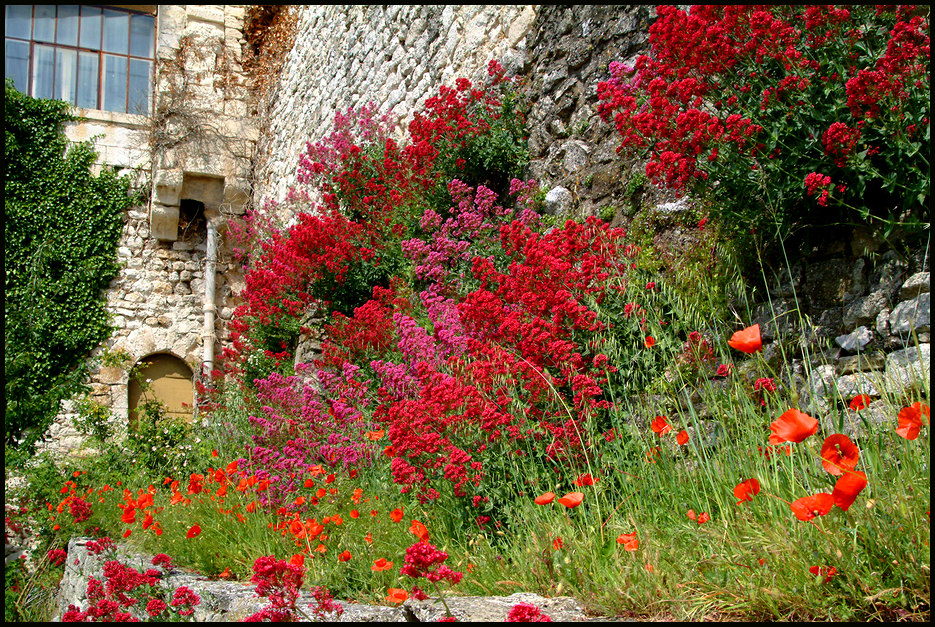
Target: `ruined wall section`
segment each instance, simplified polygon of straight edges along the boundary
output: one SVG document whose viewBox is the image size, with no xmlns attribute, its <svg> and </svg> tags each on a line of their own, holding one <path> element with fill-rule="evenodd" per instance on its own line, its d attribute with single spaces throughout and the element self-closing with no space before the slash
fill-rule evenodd
<svg viewBox="0 0 935 627">
<path fill-rule="evenodd" d="M 451 86 L 462 76 L 477 82 L 484 79 L 488 60 L 498 59 L 509 74 L 522 77 L 530 108 L 528 121 L 530 161 L 527 175 L 553 191 L 545 207 L 548 213 L 595 215 L 632 204 L 626 192 L 634 173 L 643 171 L 643 164 L 626 162 L 615 153 L 620 140 L 611 124 L 603 123 L 597 114 L 597 83 L 608 78 L 610 61 L 633 62 L 647 47 L 649 26 L 655 16 L 652 6 L 526 6 L 306 7 L 299 18 L 296 37 L 278 81 L 265 102 L 268 125 L 259 143 L 253 207 L 262 208 L 266 200 L 283 200 L 294 180 L 299 157 L 307 141 L 317 141 L 331 132 L 334 113 L 374 101 L 381 112 L 391 111 L 399 121 L 398 133 L 401 138 L 414 112 L 444 84 Z M 673 200 L 646 187 L 645 203 Z"/>
<path fill-rule="evenodd" d="M 308 6 L 302 10 L 293 47 L 284 64 L 278 84 L 270 93 L 267 134 L 261 139 L 258 151 L 265 161 L 256 171 L 254 207 L 261 207 L 266 199 L 282 200 L 295 181 L 299 157 L 307 141 L 316 141 L 331 133 L 335 113 L 373 101 L 382 113 L 391 110 L 400 122 L 399 135 L 417 109 L 444 84 L 453 85 L 455 78 L 483 79 L 489 59 L 499 58 L 508 72 L 519 73 L 529 61 L 525 52 L 529 33 L 537 13 L 533 6 L 387 6 Z"/>
</svg>

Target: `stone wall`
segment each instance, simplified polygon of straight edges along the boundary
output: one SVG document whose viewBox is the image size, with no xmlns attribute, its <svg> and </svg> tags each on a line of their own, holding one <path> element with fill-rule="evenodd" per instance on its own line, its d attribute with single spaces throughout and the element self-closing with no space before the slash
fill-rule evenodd
<svg viewBox="0 0 935 627">
<path fill-rule="evenodd" d="M 509 71 L 509 58 L 520 59 L 537 12 L 530 6 L 400 6 L 396 5 L 318 6 L 303 8 L 294 44 L 283 66 L 278 85 L 270 91 L 269 127 L 258 148 L 266 163 L 258 164 L 255 182 L 255 207 L 260 207 L 266 199 L 282 200 L 294 182 L 299 156 L 308 141 L 317 141 L 330 133 L 335 113 L 373 101 L 382 112 L 391 111 L 404 125 L 425 99 L 433 95 L 442 84 L 453 84 L 457 77 L 483 79 L 489 58 L 503 59 Z"/>
<path fill-rule="evenodd" d="M 167 573 L 160 584 L 160 589 L 171 592 L 181 586 L 186 586 L 201 598 L 191 618 L 195 622 L 239 622 L 262 609 L 266 603 L 255 592 L 255 586 L 245 582 L 230 582 L 212 580 L 181 568 L 174 568 Z M 87 545 L 90 538 L 73 538 L 68 543 L 64 577 L 58 589 L 54 620 L 59 622 L 70 604 L 84 610 L 88 610 L 87 584 L 90 577 L 103 581 L 103 566 L 106 559 L 114 559 L 141 572 L 152 568 L 152 555 L 138 554 L 118 545 L 115 555 L 107 558 L 89 553 Z M 503 622 L 512 606 L 518 603 L 533 603 L 555 621 L 602 620 L 587 617 L 578 602 L 569 597 L 560 596 L 547 598 L 531 593 L 519 592 L 506 597 L 446 597 L 446 603 L 459 622 Z M 446 615 L 445 608 L 439 600 L 430 598 L 422 601 L 411 598 L 398 606 L 371 605 L 338 600 L 344 611 L 340 614 L 328 614 L 320 618 L 320 622 L 434 622 Z M 305 613 L 305 619 L 313 618 L 308 608 L 315 600 L 307 589 L 302 589 L 295 606 Z M 131 608 L 141 620 L 143 608 Z"/>
</svg>

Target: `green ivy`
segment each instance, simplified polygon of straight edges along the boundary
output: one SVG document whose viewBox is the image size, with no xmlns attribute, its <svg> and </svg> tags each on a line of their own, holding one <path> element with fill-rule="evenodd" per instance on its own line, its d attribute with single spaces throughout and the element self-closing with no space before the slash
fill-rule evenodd
<svg viewBox="0 0 935 627">
<path fill-rule="evenodd" d="M 5 270 L 5 434 L 7 462 L 25 458 L 58 412 L 60 401 L 80 391 L 86 378 L 87 354 L 110 335 L 111 329 L 101 293 L 118 271 L 116 250 L 123 226 L 125 210 L 140 200 L 130 191 L 130 179 L 106 168 L 97 176 L 90 171 L 97 156 L 88 142 L 71 145 L 64 133 L 64 123 L 74 119 L 67 103 L 33 98 L 17 92 L 9 79 L 5 85 L 5 187 L 4 192 Z"/>
</svg>

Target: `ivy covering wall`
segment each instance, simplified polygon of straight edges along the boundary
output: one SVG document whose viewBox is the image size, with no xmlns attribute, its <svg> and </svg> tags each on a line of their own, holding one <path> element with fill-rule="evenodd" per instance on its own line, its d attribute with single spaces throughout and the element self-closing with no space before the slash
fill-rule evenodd
<svg viewBox="0 0 935 627">
<path fill-rule="evenodd" d="M 86 378 L 88 353 L 111 334 L 102 291 L 119 270 L 116 254 L 126 209 L 139 200 L 131 192 L 129 179 L 107 168 L 96 175 L 91 172 L 96 155 L 90 143 L 70 144 L 64 133 L 64 124 L 73 118 L 66 103 L 32 98 L 16 91 L 9 80 L 5 84 L 4 282 L 5 391 L 6 395 L 5 427 L 6 459 L 8 464 L 26 456 L 57 414 L 61 400 L 79 392 Z"/>
</svg>

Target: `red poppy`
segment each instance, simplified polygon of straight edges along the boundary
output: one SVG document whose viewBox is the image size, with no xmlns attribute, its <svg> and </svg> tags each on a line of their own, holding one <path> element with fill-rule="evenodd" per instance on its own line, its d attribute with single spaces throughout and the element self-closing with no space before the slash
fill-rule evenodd
<svg viewBox="0 0 935 627">
<path fill-rule="evenodd" d="M 413 520 L 409 529 L 410 533 L 416 535 L 423 543 L 428 543 L 429 539 L 429 535 L 426 526 L 418 520 Z"/>
<path fill-rule="evenodd" d="M 623 545 L 625 550 L 632 552 L 637 550 L 639 543 L 636 532 L 626 534 L 622 534 L 617 538 L 617 542 Z"/>
<path fill-rule="evenodd" d="M 851 410 L 858 411 L 865 408 L 869 405 L 872 400 L 870 396 L 864 394 L 860 394 L 862 395 L 855 396 L 850 402 L 849 406 Z"/>
<path fill-rule="evenodd" d="M 127 529 L 124 533 L 122 537 L 127 538 L 131 535 L 132 531 L 131 529 Z"/>
<path fill-rule="evenodd" d="M 133 524 L 136 520 L 135 507 L 129 507 L 125 509 L 124 508 L 124 512 L 120 520 L 126 524 Z"/>
<path fill-rule="evenodd" d="M 703 524 L 709 521 L 710 520 L 710 516 L 707 512 L 703 512 L 698 516 L 697 520 L 698 524 Z"/>
<path fill-rule="evenodd" d="M 677 434 L 676 439 L 678 445 L 686 445 L 689 440 L 689 436 L 686 430 L 683 429 Z"/>
<path fill-rule="evenodd" d="M 759 351 L 762 347 L 761 333 L 759 324 L 756 324 L 734 333 L 728 342 L 729 346 L 745 353 L 753 353 Z"/>
<path fill-rule="evenodd" d="M 577 487 L 592 486 L 599 480 L 594 478 L 589 474 L 585 473 L 576 478 L 577 479 L 573 482 Z"/>
<path fill-rule="evenodd" d="M 646 348 L 651 348 L 655 343 L 655 339 L 651 336 L 647 336 L 644 341 L 644 344 Z"/>
<path fill-rule="evenodd" d="M 403 516 L 403 512 L 402 508 L 397 508 L 392 510 L 389 515 L 391 519 L 394 523 L 398 523 L 402 520 Z"/>
<path fill-rule="evenodd" d="M 339 561 L 343 562 L 347 562 L 352 558 L 351 554 L 348 550 L 344 550 L 338 557 Z"/>
<path fill-rule="evenodd" d="M 218 577 L 224 579 L 231 577 L 231 571 L 230 573 L 229 567 L 226 567 L 224 571 L 218 574 Z"/>
<path fill-rule="evenodd" d="M 896 433 L 907 440 L 915 440 L 918 436 L 923 423 L 923 415 L 925 419 L 924 424 L 928 425 L 930 416 L 930 407 L 919 402 L 915 402 L 912 406 L 903 408 L 898 415 L 899 426 L 896 429 Z"/>
<path fill-rule="evenodd" d="M 696 522 L 697 518 L 696 514 L 693 509 L 689 509 L 687 512 L 687 517 L 691 520 Z"/>
<path fill-rule="evenodd" d="M 187 538 L 193 538 L 201 533 L 201 529 L 199 525 L 195 524 L 188 530 L 187 534 Z"/>
<path fill-rule="evenodd" d="M 561 537 L 556 537 L 553 541 L 553 546 L 554 550 L 558 550 L 562 548 L 563 544 L 563 539 L 562 541 Z"/>
<path fill-rule="evenodd" d="M 836 567 L 818 566 L 811 566 L 808 571 L 817 577 L 825 576 L 824 583 L 828 583 L 837 573 Z"/>
<path fill-rule="evenodd" d="M 824 469 L 832 475 L 839 476 L 843 474 L 845 470 L 851 470 L 856 467 L 860 453 L 858 447 L 844 434 L 834 434 L 825 439 L 821 449 L 821 458 Z"/>
<path fill-rule="evenodd" d="M 825 493 L 819 493 L 814 495 L 803 497 L 791 503 L 790 507 L 797 518 L 802 521 L 808 521 L 817 516 L 822 516 L 828 513 L 834 505 L 834 500 L 831 494 Z"/>
<path fill-rule="evenodd" d="M 785 442 L 798 443 L 817 432 L 818 420 L 796 409 L 790 409 L 784 413 L 775 421 L 770 424 L 770 429 L 772 433 L 769 437 L 769 443 L 775 445 Z"/>
<path fill-rule="evenodd" d="M 358 510 L 354 509 L 356 510 L 351 510 L 350 515 L 351 518 L 353 519 L 357 519 L 359 516 L 360 515 Z"/>
<path fill-rule="evenodd" d="M 212 449 L 212 456 L 214 457 L 218 457 L 218 452 L 215 448 L 213 451 Z"/>
<path fill-rule="evenodd" d="M 551 492 L 546 492 L 539 496 L 534 499 L 534 502 L 539 505 L 545 505 L 551 503 L 555 498 L 555 494 Z"/>
<path fill-rule="evenodd" d="M 304 562 L 305 558 L 303 554 L 295 554 L 290 558 L 289 563 L 294 566 L 300 567 L 304 566 Z"/>
<path fill-rule="evenodd" d="M 651 447 L 651 449 L 645 453 L 648 463 L 655 463 L 654 456 L 658 456 L 660 453 L 659 447 Z"/>
<path fill-rule="evenodd" d="M 672 427 L 667 422 L 667 417 L 663 416 L 657 416 L 650 424 L 652 431 L 656 433 L 661 436 L 671 431 Z"/>
<path fill-rule="evenodd" d="M 832 492 L 833 503 L 845 511 L 852 505 L 858 495 L 867 486 L 867 478 L 865 473 L 853 470 L 848 470 L 838 479 Z"/>
<path fill-rule="evenodd" d="M 737 505 L 741 504 L 744 501 L 752 501 L 752 497 L 760 492 L 760 485 L 757 479 L 752 478 L 740 483 L 734 488 L 733 493 L 738 500 Z"/>
<path fill-rule="evenodd" d="M 300 539 L 304 537 L 306 532 L 305 527 L 299 520 L 293 520 L 289 525 L 289 531 L 298 538 Z"/>
<path fill-rule="evenodd" d="M 580 505 L 583 500 L 583 493 L 579 492 L 571 492 L 557 499 L 558 502 L 566 507 L 570 508 L 574 508 Z"/>
<path fill-rule="evenodd" d="M 388 445 L 384 448 L 383 452 L 386 457 L 394 457 L 395 455 L 394 449 L 393 449 L 392 445 Z"/>
<path fill-rule="evenodd" d="M 405 589 L 392 588 L 388 589 L 388 594 L 386 598 L 389 602 L 398 604 L 404 602 L 409 598 L 409 594 Z"/>
<path fill-rule="evenodd" d="M 768 460 L 771 456 L 773 451 L 784 452 L 787 456 L 791 456 L 792 453 L 790 444 L 783 447 L 782 446 L 768 447 L 765 448 L 758 446 L 758 451 Z"/>
<path fill-rule="evenodd" d="M 376 431 L 367 431 L 367 439 L 373 441 L 381 439 L 385 435 L 385 430 L 381 429 Z"/>
<path fill-rule="evenodd" d="M 389 561 L 384 558 L 380 558 L 375 561 L 373 566 L 371 568 L 372 571 L 383 571 L 391 569 L 393 565 L 393 561 Z"/>
</svg>

